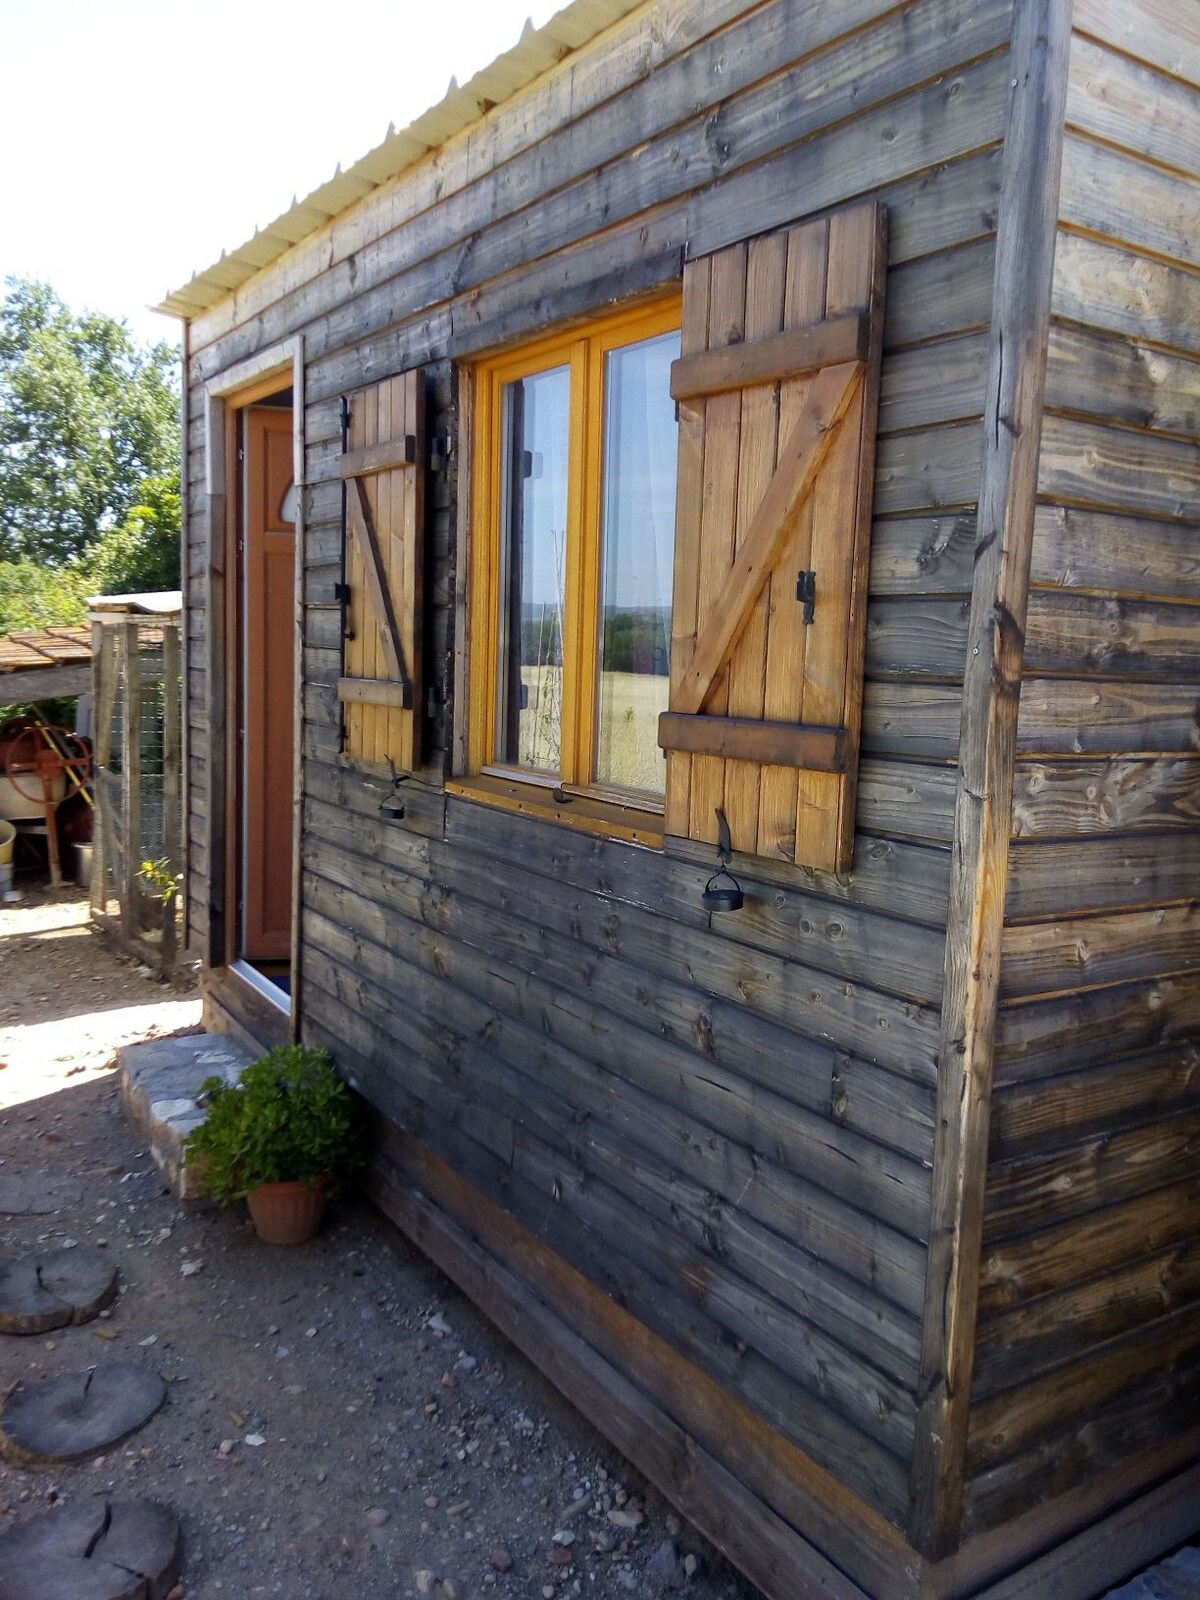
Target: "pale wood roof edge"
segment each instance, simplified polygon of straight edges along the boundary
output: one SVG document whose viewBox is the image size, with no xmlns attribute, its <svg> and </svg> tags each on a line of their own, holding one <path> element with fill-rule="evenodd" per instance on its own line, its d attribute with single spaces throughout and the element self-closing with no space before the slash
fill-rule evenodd
<svg viewBox="0 0 1200 1600">
<path fill-rule="evenodd" d="M 87 602 L 90 612 L 95 613 L 133 615 L 173 615 L 182 611 L 182 592 L 178 590 L 122 594 L 90 597 Z"/>
<path fill-rule="evenodd" d="M 445 96 L 401 130 L 391 130 L 378 146 L 287 209 L 253 235 L 169 294 L 151 309 L 186 319 L 207 310 L 328 220 L 331 214 L 322 204 L 337 194 L 339 211 L 398 174 L 480 117 L 483 107 L 500 104 L 513 97 L 564 56 L 576 50 L 643 4 L 645 0 L 572 0 L 537 30 L 527 26 L 518 42 L 460 87 L 453 80 Z"/>
</svg>

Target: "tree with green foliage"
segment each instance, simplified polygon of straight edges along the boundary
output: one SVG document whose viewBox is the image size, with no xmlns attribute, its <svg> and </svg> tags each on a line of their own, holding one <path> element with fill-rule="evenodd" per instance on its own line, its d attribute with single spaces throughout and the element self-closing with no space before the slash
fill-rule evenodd
<svg viewBox="0 0 1200 1600">
<path fill-rule="evenodd" d="M 82 619 L 88 594 L 177 587 L 180 528 L 178 354 L 168 343 L 139 347 L 124 323 L 97 312 L 72 313 L 47 284 L 10 278 L 0 310 L 0 632 Z"/>
</svg>

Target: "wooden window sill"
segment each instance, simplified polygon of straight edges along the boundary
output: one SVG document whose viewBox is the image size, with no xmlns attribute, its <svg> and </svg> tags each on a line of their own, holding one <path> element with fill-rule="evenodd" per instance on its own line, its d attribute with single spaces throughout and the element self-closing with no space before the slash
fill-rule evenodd
<svg viewBox="0 0 1200 1600">
<path fill-rule="evenodd" d="M 488 775 L 447 781 L 446 794 L 599 835 L 662 849 L 664 834 L 664 819 L 661 813 L 585 796 L 574 795 L 565 803 L 556 802 L 553 790 L 542 785 Z"/>
</svg>

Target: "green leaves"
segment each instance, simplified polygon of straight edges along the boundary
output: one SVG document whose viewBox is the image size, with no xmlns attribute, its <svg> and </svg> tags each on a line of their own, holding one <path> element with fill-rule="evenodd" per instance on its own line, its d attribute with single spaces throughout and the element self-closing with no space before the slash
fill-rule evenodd
<svg viewBox="0 0 1200 1600">
<path fill-rule="evenodd" d="M 244 1070 L 237 1086 L 210 1077 L 202 1087 L 209 1101 L 207 1119 L 186 1141 L 187 1158 L 203 1167 L 205 1185 L 213 1198 L 224 1204 L 240 1198 L 264 1182 L 299 1181 L 312 1184 L 329 1175 L 335 1186 L 363 1161 L 363 1129 L 357 1106 L 347 1085 L 337 1075 L 326 1051 L 298 1045 L 276 1048 Z"/>
<path fill-rule="evenodd" d="M 161 899 L 164 905 L 173 900 L 183 883 L 183 874 L 171 872 L 169 857 L 143 860 L 137 874 L 148 894 Z"/>
<path fill-rule="evenodd" d="M 170 550 L 170 582 L 161 583 L 162 571 L 154 573 L 155 587 L 178 587 L 179 371 L 177 351 L 164 342 L 142 350 L 122 323 L 93 311 L 74 316 L 46 284 L 10 277 L 7 296 L 0 304 L 0 565 L 36 564 L 62 573 L 65 607 L 74 614 L 75 579 L 99 540 L 125 529 L 127 541 L 147 543 L 147 528 L 157 533 L 157 567 L 165 566 L 158 550 Z M 41 614 L 36 621 L 70 621 L 66 613 L 47 618 Z M 129 587 L 151 587 L 140 579 Z"/>
</svg>

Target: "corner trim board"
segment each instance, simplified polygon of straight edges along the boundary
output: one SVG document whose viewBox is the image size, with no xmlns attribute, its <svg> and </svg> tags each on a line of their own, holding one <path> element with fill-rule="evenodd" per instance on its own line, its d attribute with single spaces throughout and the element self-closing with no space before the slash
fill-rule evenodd
<svg viewBox="0 0 1200 1600">
<path fill-rule="evenodd" d="M 976 1324 L 994 1045 L 1014 782 L 1014 762 L 1044 396 L 1073 0 L 1015 0 L 1011 55 L 1011 85 L 1003 155 L 972 599 L 965 661 L 939 1055 L 929 1254 L 908 1531 L 912 1544 L 932 1561 L 952 1553 L 961 1539 L 965 1463 Z"/>
</svg>

